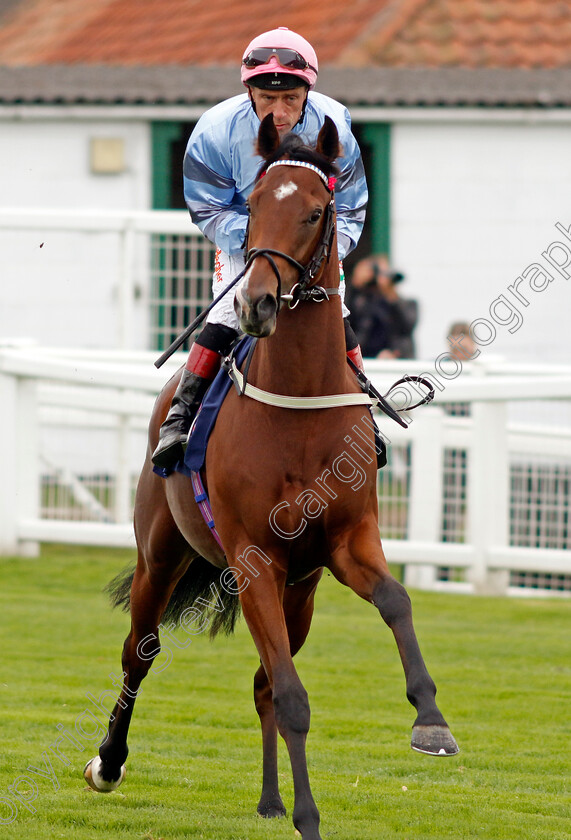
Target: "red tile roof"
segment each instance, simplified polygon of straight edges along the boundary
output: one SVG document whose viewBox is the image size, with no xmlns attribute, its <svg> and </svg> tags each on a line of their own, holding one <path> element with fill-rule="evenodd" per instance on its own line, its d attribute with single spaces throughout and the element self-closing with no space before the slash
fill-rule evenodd
<svg viewBox="0 0 571 840">
<path fill-rule="evenodd" d="M 306 0 L 283 0 L 273 12 L 269 10 L 267 0 L 247 0 L 245 5 L 230 0 L 121 0 L 22 0 L 0 27 L 0 64 L 107 63 L 128 65 L 177 64 L 237 64 L 245 46 L 259 31 L 285 25 L 303 34 L 314 43 L 322 62 L 332 62 L 343 45 L 361 33 L 365 21 L 371 19 L 380 6 L 388 4 L 389 0 L 356 0 L 349 10 L 345 10 L 346 0 L 331 0 L 326 16 L 321 0 L 311 3 Z"/>
<path fill-rule="evenodd" d="M 129 66 L 238 64 L 245 45 L 257 32 L 284 24 L 304 35 L 315 47 L 321 63 L 341 66 L 428 67 L 497 67 L 546 68 L 571 66 L 571 4 L 566 0 L 382 0 L 283 0 L 272 10 L 266 0 L 248 0 L 241 4 L 231 0 L 30 0 L 18 0 L 0 21 L 0 65 L 12 66 L 50 64 L 108 64 Z"/>
<path fill-rule="evenodd" d="M 442 0 L 402 0 L 390 23 L 376 30 L 372 28 L 354 45 L 349 45 L 343 56 L 345 62 L 358 66 L 377 65 L 397 67 L 416 66 L 437 66 L 550 68 L 571 66 L 571 4 L 562 0 Z"/>
</svg>

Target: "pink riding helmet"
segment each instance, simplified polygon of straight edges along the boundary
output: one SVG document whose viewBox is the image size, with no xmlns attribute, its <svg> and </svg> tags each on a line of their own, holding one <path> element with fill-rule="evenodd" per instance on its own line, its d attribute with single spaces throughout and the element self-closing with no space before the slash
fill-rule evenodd
<svg viewBox="0 0 571 840">
<path fill-rule="evenodd" d="M 265 32 L 253 39 L 247 47 L 242 58 L 241 73 L 241 81 L 248 86 L 248 81 L 260 75 L 272 72 L 296 76 L 306 83 L 311 90 L 316 84 L 318 68 L 318 63 L 315 51 L 306 39 L 285 27 L 279 28 Z M 269 60 L 254 66 L 248 66 L 244 63 L 255 50 L 275 49 L 277 54 L 268 56 Z M 298 64 L 305 63 L 306 67 L 286 66 L 280 63 L 277 53 L 281 49 L 289 50 L 297 54 L 303 61 L 293 61 Z"/>
</svg>

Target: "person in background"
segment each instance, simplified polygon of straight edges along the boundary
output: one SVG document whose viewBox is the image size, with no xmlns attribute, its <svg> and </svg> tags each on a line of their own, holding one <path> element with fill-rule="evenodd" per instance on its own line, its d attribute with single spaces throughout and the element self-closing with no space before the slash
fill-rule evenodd
<svg viewBox="0 0 571 840">
<path fill-rule="evenodd" d="M 401 298 L 397 285 L 405 279 L 402 273 L 391 270 L 388 259 L 384 254 L 365 258 L 356 264 L 351 277 L 351 285 L 348 297 L 348 305 L 351 313 L 349 319 L 361 348 L 364 357 L 409 359 L 415 357 L 413 334 L 418 318 L 418 301 Z"/>
<path fill-rule="evenodd" d="M 447 338 L 449 346 L 446 355 L 462 364 L 475 358 L 481 354 L 470 334 L 470 325 L 466 322 L 455 322 L 450 326 Z M 466 402 L 444 404 L 444 412 L 452 416 L 459 416 L 468 417 L 471 413 L 470 403 Z"/>
<path fill-rule="evenodd" d="M 480 354 L 470 332 L 470 325 L 466 322 L 459 321 L 452 324 L 449 330 L 447 338 L 449 345 L 448 356 L 461 362 L 469 361 L 475 358 Z"/>
</svg>

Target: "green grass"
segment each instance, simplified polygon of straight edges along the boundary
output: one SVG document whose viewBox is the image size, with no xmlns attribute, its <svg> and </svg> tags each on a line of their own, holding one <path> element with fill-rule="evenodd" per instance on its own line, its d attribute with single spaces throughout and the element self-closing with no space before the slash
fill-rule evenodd
<svg viewBox="0 0 571 840">
<path fill-rule="evenodd" d="M 462 749 L 458 757 L 441 760 L 413 753 L 408 745 L 414 712 L 405 699 L 403 675 L 393 638 L 374 610 L 327 576 L 319 588 L 314 624 L 307 643 L 297 659 L 299 672 L 311 698 L 312 720 L 308 752 L 313 791 L 322 815 L 322 837 L 343 840 L 406 840 L 483 838 L 493 840 L 561 840 L 571 833 L 571 643 L 571 602 L 559 600 L 505 600 L 412 592 L 416 628 L 428 666 L 439 687 L 439 703 Z M 39 559 L 0 559 L 2 650 L 0 677 L 0 821 L 9 819 L 8 788 L 24 775 L 37 781 L 32 813 L 20 804 L 17 820 L 0 825 L 0 838 L 90 838 L 249 840 L 295 838 L 291 819 L 265 821 L 255 816 L 261 773 L 260 739 L 251 688 L 258 657 L 243 621 L 234 637 L 211 642 L 201 636 L 186 650 L 175 650 L 172 663 L 161 674 L 150 674 L 139 697 L 131 729 L 127 779 L 118 792 L 105 796 L 89 791 L 82 779 L 83 764 L 96 753 L 95 741 L 81 753 L 66 741 L 61 747 L 67 766 L 50 751 L 62 723 L 70 732 L 89 704 L 86 695 L 111 690 L 110 672 L 120 673 L 120 650 L 128 628 L 128 617 L 109 610 L 101 589 L 131 557 L 127 552 L 58 547 L 45 547 Z M 293 781 L 283 743 L 279 760 L 283 798 L 291 815 Z M 49 778 L 26 771 L 29 764 L 45 770 L 43 753 L 50 754 L 58 790 Z M 26 796 L 25 778 L 18 789 Z"/>
</svg>

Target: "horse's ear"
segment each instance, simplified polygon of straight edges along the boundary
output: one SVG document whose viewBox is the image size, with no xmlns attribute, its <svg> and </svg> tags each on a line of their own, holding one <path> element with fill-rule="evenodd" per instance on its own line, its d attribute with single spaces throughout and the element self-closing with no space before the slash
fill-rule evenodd
<svg viewBox="0 0 571 840">
<path fill-rule="evenodd" d="M 326 116 L 322 127 L 319 133 L 317 143 L 316 150 L 331 162 L 339 157 L 341 150 L 337 128 L 330 116 Z"/>
<path fill-rule="evenodd" d="M 262 121 L 259 130 L 257 144 L 257 151 L 260 156 L 266 160 L 276 151 L 280 144 L 280 139 L 279 134 L 275 126 L 272 114 L 268 114 Z"/>
</svg>

